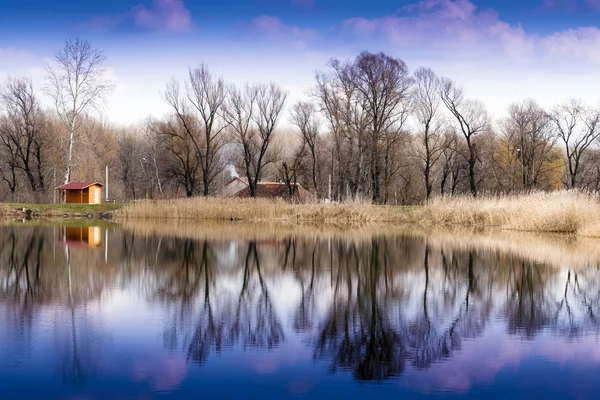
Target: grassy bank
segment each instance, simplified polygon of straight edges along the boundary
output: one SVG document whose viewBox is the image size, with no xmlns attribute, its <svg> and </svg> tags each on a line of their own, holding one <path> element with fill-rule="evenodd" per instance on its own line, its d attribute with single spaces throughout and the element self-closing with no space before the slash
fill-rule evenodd
<svg viewBox="0 0 600 400">
<path fill-rule="evenodd" d="M 15 218 L 22 218 L 28 215 L 35 218 L 99 218 L 106 214 L 107 215 L 123 207 L 123 205 L 117 204 L 100 204 L 96 205 L 84 204 L 36 204 L 14 203 L 5 203 L 0 205 L 0 215 L 4 217 Z"/>
</svg>

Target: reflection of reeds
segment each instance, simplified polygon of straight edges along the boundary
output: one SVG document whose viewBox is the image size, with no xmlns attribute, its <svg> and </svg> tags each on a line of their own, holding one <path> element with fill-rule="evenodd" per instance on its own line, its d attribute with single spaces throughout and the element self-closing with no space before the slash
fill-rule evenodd
<svg viewBox="0 0 600 400">
<path fill-rule="evenodd" d="M 483 229 L 456 227 L 428 229 L 412 229 L 409 234 L 423 237 L 434 248 L 450 251 L 463 250 L 471 250 L 484 251 L 501 254 L 509 254 L 534 263 L 552 265 L 558 267 L 566 266 L 573 267 L 579 267 L 600 266 L 600 247 L 597 239 L 554 233 L 512 232 L 496 229 Z"/>
<path fill-rule="evenodd" d="M 562 234 L 522 232 L 510 232 L 497 229 L 486 229 L 455 226 L 430 229 L 414 225 L 371 224 L 339 225 L 322 225 L 275 222 L 252 223 L 248 222 L 208 222 L 201 224 L 190 222 L 174 225 L 146 220 L 142 221 L 127 221 L 122 227 L 141 236 L 163 236 L 204 240 L 279 240 L 291 237 L 322 239 L 334 237 L 354 241 L 367 241 L 378 236 L 389 236 L 406 235 L 423 237 L 431 246 L 449 250 L 475 250 L 511 254 L 523 259 L 538 263 L 560 266 L 582 267 L 600 264 L 600 248 L 596 239 L 586 238 Z"/>
<path fill-rule="evenodd" d="M 337 204 L 290 204 L 282 200 L 248 199 L 196 198 L 159 201 L 142 201 L 129 204 L 117 212 L 117 217 L 121 219 L 138 219 L 217 220 L 261 220 L 335 222 L 353 223 L 360 222 L 397 222 L 406 220 L 406 214 L 402 212 L 403 208 L 386 206 L 375 206 L 365 202 L 352 202 Z"/>
<path fill-rule="evenodd" d="M 202 222 L 186 221 L 180 221 L 176 224 L 166 224 L 159 220 L 142 220 L 124 220 L 121 226 L 127 230 L 143 236 L 161 236 L 202 240 L 239 240 L 243 241 L 258 240 L 279 240 L 291 237 L 322 239 L 337 237 L 350 240 L 370 240 L 375 236 L 404 234 L 412 229 L 409 225 L 403 224 L 369 223 L 341 224 L 322 224 L 306 222 L 302 223 L 283 221 L 276 222 L 272 221 L 253 222 L 245 221 L 206 221 Z"/>
</svg>

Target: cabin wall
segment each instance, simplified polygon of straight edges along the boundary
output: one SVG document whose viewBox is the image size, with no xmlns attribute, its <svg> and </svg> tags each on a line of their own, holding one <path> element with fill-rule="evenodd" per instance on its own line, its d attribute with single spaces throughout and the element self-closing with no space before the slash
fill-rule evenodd
<svg viewBox="0 0 600 400">
<path fill-rule="evenodd" d="M 71 204 L 76 204 L 85 203 L 85 197 L 83 202 L 82 200 L 81 195 L 81 190 L 66 190 L 66 203 Z"/>
<path fill-rule="evenodd" d="M 90 191 L 88 200 L 90 205 L 91 204 L 101 204 L 102 202 L 102 188 L 99 186 L 91 186 L 89 189 Z"/>
</svg>

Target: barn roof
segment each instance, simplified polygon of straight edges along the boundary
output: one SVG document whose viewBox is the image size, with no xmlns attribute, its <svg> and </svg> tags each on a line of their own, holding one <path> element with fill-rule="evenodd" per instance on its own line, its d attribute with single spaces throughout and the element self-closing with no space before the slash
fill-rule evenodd
<svg viewBox="0 0 600 400">
<path fill-rule="evenodd" d="M 95 182 L 70 182 L 66 184 L 55 188 L 58 190 L 82 190 L 94 185 L 103 186 L 101 183 Z"/>
</svg>

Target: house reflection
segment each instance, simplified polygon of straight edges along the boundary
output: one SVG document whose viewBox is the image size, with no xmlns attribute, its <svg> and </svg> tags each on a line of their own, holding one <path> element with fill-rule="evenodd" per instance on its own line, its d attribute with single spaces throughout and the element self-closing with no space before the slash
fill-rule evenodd
<svg viewBox="0 0 600 400">
<path fill-rule="evenodd" d="M 59 241 L 70 247 L 98 247 L 102 245 L 102 232 L 100 227 L 96 226 L 83 226 L 81 227 L 60 227 Z"/>
</svg>

